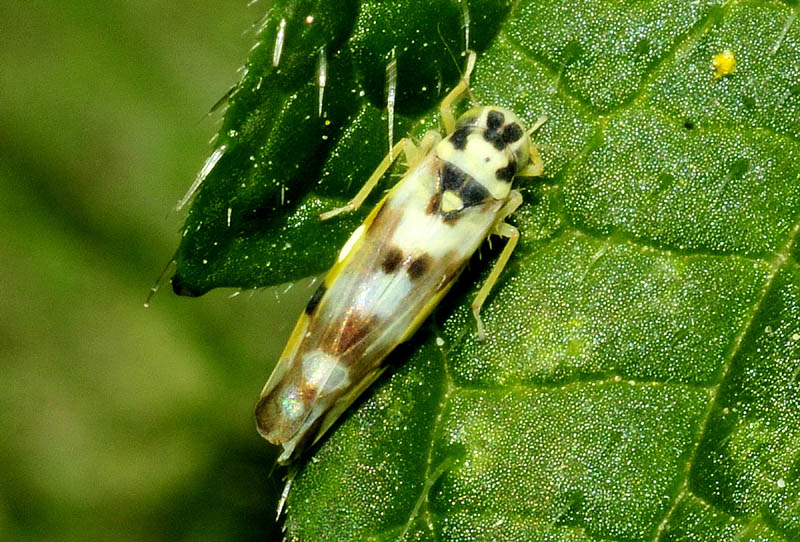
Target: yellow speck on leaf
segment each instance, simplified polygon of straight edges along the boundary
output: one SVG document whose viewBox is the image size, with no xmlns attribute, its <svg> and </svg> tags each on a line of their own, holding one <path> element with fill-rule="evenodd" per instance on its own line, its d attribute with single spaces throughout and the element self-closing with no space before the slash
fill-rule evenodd
<svg viewBox="0 0 800 542">
<path fill-rule="evenodd" d="M 712 57 L 712 66 L 714 67 L 715 71 L 714 77 L 718 79 L 731 74 L 736 70 L 736 60 L 734 54 L 730 50 L 726 50 Z"/>
</svg>

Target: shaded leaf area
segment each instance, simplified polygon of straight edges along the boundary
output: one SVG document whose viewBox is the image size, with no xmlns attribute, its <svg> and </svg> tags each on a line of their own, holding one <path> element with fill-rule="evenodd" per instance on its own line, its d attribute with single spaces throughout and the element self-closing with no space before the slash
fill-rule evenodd
<svg viewBox="0 0 800 542">
<path fill-rule="evenodd" d="M 176 254 L 177 271 L 172 281 L 175 291 L 184 295 L 199 295 L 218 286 L 254 287 L 283 282 L 321 271 L 331 265 L 335 246 L 340 246 L 369 209 L 320 226 L 317 216 L 346 198 L 366 179 L 388 149 L 386 105 L 386 66 L 395 58 L 397 63 L 396 130 L 405 135 L 414 119 L 437 102 L 444 86 L 451 85 L 459 78 L 460 52 L 464 47 L 461 6 L 449 0 L 403 2 L 402 9 L 392 2 L 347 0 L 340 2 L 308 1 L 278 1 L 262 25 L 258 43 L 247 60 L 242 81 L 231 92 L 223 125 L 215 142 L 215 152 L 204 170 L 213 167 L 205 178 L 186 217 L 182 242 Z M 484 49 L 510 9 L 509 1 L 481 0 L 472 3 L 476 20 L 470 44 Z"/>
<path fill-rule="evenodd" d="M 800 537 L 800 415 L 797 389 L 800 370 L 800 242 L 800 183 L 798 118 L 800 69 L 798 6 L 784 2 L 709 2 L 565 3 L 528 0 L 513 4 L 468 3 L 475 48 L 481 51 L 471 87 L 475 101 L 511 107 L 529 125 L 543 114 L 550 118 L 536 136 L 545 162 L 545 179 L 520 185 L 527 202 L 514 217 L 523 240 L 484 309 L 489 341 L 477 342 L 469 305 L 498 248 L 484 249 L 425 329 L 391 356 L 392 368 L 356 405 L 300 469 L 287 502 L 288 540 L 787 541 Z M 277 181 L 227 152 L 199 192 L 187 221 L 187 234 L 179 252 L 178 278 L 198 291 L 225 284 L 250 287 L 323 270 L 361 214 L 320 224 L 315 213 L 344 203 L 379 160 L 387 147 L 382 87 L 389 50 L 397 46 L 399 133 L 418 135 L 436 126 L 435 103 L 457 76 L 441 38 L 457 46 L 462 4 L 364 3 L 355 6 L 331 46 L 330 79 L 341 78 L 340 103 L 331 82 L 328 120 L 315 118 L 314 50 L 308 53 L 297 102 L 263 126 L 274 135 L 287 117 L 296 134 L 268 140 L 295 149 Z M 237 201 L 244 216 L 259 213 L 239 196 L 276 202 L 282 187 L 285 199 L 258 216 L 264 227 L 242 235 L 208 217 Z M 265 63 L 253 61 L 239 93 L 254 92 L 251 77 L 259 70 L 271 73 L 273 33 L 264 31 Z M 716 79 L 710 59 L 727 49 L 738 63 L 732 74 Z M 294 4 L 277 7 L 270 21 L 308 16 Z M 226 120 L 232 130 L 246 115 L 234 94 Z M 299 144 L 297 128 L 314 125 L 320 134 Z M 263 139 L 223 140 L 229 147 L 263 145 Z M 291 41 L 287 32 L 285 47 L 306 47 L 299 34 Z M 257 165 L 286 156 L 265 151 Z M 208 257 L 205 272 L 196 260 L 217 250 L 219 257 Z M 238 268 L 237 257 L 257 260 Z"/>
</svg>

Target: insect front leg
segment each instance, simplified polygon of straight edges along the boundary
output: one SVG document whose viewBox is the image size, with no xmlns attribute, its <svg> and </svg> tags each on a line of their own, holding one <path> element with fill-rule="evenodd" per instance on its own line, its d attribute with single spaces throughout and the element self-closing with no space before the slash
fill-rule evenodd
<svg viewBox="0 0 800 542">
<path fill-rule="evenodd" d="M 529 145 L 529 162 L 524 168 L 517 173 L 517 176 L 524 177 L 537 177 L 542 175 L 544 169 L 544 165 L 537 147 L 531 143 Z M 548 116 L 541 116 L 527 132 L 527 137 L 538 130 L 548 119 Z"/>
<path fill-rule="evenodd" d="M 538 177 L 542 175 L 544 170 L 544 164 L 536 146 L 532 145 L 529 148 L 529 163 L 521 170 L 516 175 L 520 177 Z"/>
<path fill-rule="evenodd" d="M 383 176 L 402 152 L 406 157 L 409 168 L 416 166 L 419 162 L 441 138 L 437 132 L 429 131 L 425 135 L 417 147 L 410 138 L 404 138 L 398 141 L 384 158 L 359 191 L 346 205 L 320 214 L 320 220 L 326 220 L 345 212 L 352 212 L 360 207 Z"/>
<path fill-rule="evenodd" d="M 441 102 L 440 111 L 446 134 L 450 134 L 455 130 L 456 118 L 453 112 L 453 105 L 463 94 L 469 90 L 469 80 L 475 65 L 476 59 L 476 55 L 475 51 L 469 50 L 466 70 L 462 79 Z"/>
<path fill-rule="evenodd" d="M 516 227 L 503 221 L 520 206 L 523 200 L 520 191 L 512 190 L 506 203 L 498 214 L 498 219 L 491 233 L 508 238 L 508 241 L 489 276 L 479 291 L 472 304 L 472 310 L 476 321 L 479 340 L 486 340 L 485 328 L 480 315 L 480 311 L 492 288 L 497 281 L 518 242 L 520 234 Z"/>
</svg>

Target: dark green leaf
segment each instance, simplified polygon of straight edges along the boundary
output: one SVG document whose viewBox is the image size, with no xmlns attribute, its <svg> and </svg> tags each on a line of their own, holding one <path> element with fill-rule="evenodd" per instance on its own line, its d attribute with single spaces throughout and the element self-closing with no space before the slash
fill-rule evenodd
<svg viewBox="0 0 800 542">
<path fill-rule="evenodd" d="M 513 218 L 524 238 L 484 311 L 489 341 L 476 341 L 469 302 L 492 262 L 478 257 L 429 325 L 390 358 L 393 368 L 373 387 L 300 469 L 287 503 L 288 540 L 790 541 L 800 539 L 800 242 L 800 92 L 800 30 L 795 3 L 646 1 L 634 2 L 469 1 L 471 45 L 481 52 L 471 85 L 475 101 L 511 107 L 529 124 L 542 114 L 551 119 L 536 136 L 545 161 L 545 178 L 520 185 L 527 202 Z M 384 71 L 394 49 L 398 65 L 398 134 L 418 135 L 437 126 L 435 105 L 456 80 L 463 47 L 461 2 L 279 2 L 268 19 L 241 86 L 233 93 L 218 144 L 227 150 L 201 188 L 187 219 L 175 283 L 189 294 L 221 285 L 248 287 L 277 283 L 324 270 L 364 212 L 321 224 L 318 213 L 347 201 L 387 150 Z M 318 117 L 317 63 L 323 48 L 329 70 L 322 117 Z M 738 62 L 732 73 L 716 78 L 711 58 L 729 49 Z M 281 19 L 287 20 L 283 55 L 274 67 L 273 47 Z"/>
</svg>

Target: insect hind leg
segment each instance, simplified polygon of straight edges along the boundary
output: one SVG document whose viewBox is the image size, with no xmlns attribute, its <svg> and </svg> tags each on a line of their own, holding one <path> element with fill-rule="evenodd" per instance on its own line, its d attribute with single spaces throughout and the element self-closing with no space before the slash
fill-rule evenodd
<svg viewBox="0 0 800 542">
<path fill-rule="evenodd" d="M 520 191 L 512 190 L 504 207 L 500 210 L 497 223 L 491 233 L 508 238 L 507 242 L 489 276 L 477 294 L 472 304 L 472 311 L 476 321 L 479 340 L 484 341 L 486 337 L 485 328 L 480 315 L 480 311 L 488 296 L 510 258 L 518 242 L 520 234 L 516 227 L 505 222 L 506 218 L 520 206 L 523 200 Z"/>
</svg>

